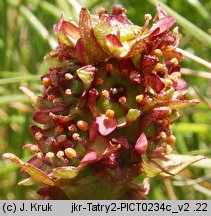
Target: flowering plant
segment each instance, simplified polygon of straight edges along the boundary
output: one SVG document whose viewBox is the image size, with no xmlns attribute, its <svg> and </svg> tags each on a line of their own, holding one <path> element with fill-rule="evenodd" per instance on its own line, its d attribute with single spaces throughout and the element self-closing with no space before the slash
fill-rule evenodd
<svg viewBox="0 0 211 216">
<path fill-rule="evenodd" d="M 126 10 L 120 5 L 114 5 L 110 16 L 105 9 L 100 9 L 98 17 L 92 17 L 86 8 L 81 8 L 79 25 L 72 20 L 66 20 L 62 14 L 54 29 L 59 46 L 48 54 L 45 60 L 49 62 L 49 72 L 41 77 L 43 84 L 43 91 L 41 96 L 37 96 L 25 87 L 19 89 L 29 98 L 36 111 L 33 118 L 36 124 L 31 127 L 31 132 L 35 140 L 35 144 L 28 144 L 23 147 L 36 154 L 26 163 L 11 153 L 6 153 L 2 156 L 21 166 L 21 173 L 28 173 L 30 177 L 20 182 L 19 185 L 31 185 L 37 182 L 46 185 L 37 191 L 46 199 L 137 199 L 144 198 L 149 191 L 149 178 L 156 177 L 173 177 L 192 163 L 202 159 L 204 157 L 197 157 L 192 161 L 185 163 L 173 160 L 168 157 L 172 149 L 171 144 L 175 142 L 175 138 L 169 127 L 178 116 L 178 108 L 196 104 L 197 100 L 187 100 L 186 83 L 181 77 L 179 62 L 183 59 L 183 55 L 177 51 L 179 41 L 178 28 L 170 30 L 177 20 L 169 16 L 158 4 L 157 14 L 151 27 L 150 22 L 152 18 L 150 14 L 145 14 L 145 24 L 141 27 L 133 24 L 126 16 Z M 141 176 L 145 178 L 142 182 L 133 181 Z"/>
</svg>

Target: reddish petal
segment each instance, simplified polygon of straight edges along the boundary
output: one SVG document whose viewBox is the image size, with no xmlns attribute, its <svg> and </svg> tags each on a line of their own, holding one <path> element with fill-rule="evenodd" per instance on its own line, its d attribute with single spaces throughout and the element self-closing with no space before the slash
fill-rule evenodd
<svg viewBox="0 0 211 216">
<path fill-rule="evenodd" d="M 84 49 L 82 41 L 82 38 L 81 38 L 77 41 L 76 45 L 75 50 L 77 58 L 79 59 L 82 64 L 85 64 L 84 53 Z"/>
<path fill-rule="evenodd" d="M 42 187 L 44 188 L 40 188 L 37 192 L 38 194 L 42 196 L 44 200 L 67 200 L 68 198 L 64 192 L 64 191 L 57 187 Z"/>
<path fill-rule="evenodd" d="M 46 124 L 48 120 L 49 121 L 50 120 L 49 113 L 52 112 L 50 113 L 55 113 L 63 111 L 68 107 L 64 105 L 65 106 L 61 105 L 63 106 L 60 106 L 48 109 L 43 110 L 36 112 L 36 113 L 33 118 L 34 121 L 41 124 Z"/>
<path fill-rule="evenodd" d="M 94 112 L 95 106 L 96 101 L 99 94 L 97 90 L 94 88 L 93 88 L 89 91 L 88 100 L 88 106 L 90 111 L 93 116 L 94 116 Z"/>
<path fill-rule="evenodd" d="M 117 23 L 118 22 L 126 24 L 132 24 L 130 20 L 126 17 L 126 9 L 121 5 L 116 5 L 112 7 L 112 13 L 110 17 L 109 16 L 109 21 L 110 25 L 116 25 Z"/>
<path fill-rule="evenodd" d="M 44 164 L 42 160 L 39 160 L 41 159 L 36 156 L 35 156 L 31 158 L 27 163 L 31 164 L 36 167 L 40 169 Z M 21 174 L 25 174 L 26 173 L 24 169 L 21 169 L 20 172 Z"/>
<path fill-rule="evenodd" d="M 95 63 L 99 61 L 102 61 L 107 55 L 101 47 L 97 41 L 95 37 L 93 32 L 93 28 L 91 16 L 89 12 L 86 8 L 82 8 L 80 13 L 79 24 L 80 30 L 80 34 L 84 48 L 84 58 L 86 63 L 89 64 Z"/>
<path fill-rule="evenodd" d="M 135 145 L 135 150 L 140 154 L 145 154 L 148 146 L 148 141 L 146 136 L 145 133 L 142 133 L 138 139 Z"/>
<path fill-rule="evenodd" d="M 174 87 L 176 90 L 180 90 L 184 89 L 187 85 L 187 84 L 184 79 L 180 78 L 179 79 L 177 85 L 174 85 Z"/>
<path fill-rule="evenodd" d="M 47 114 L 49 113 L 45 113 L 41 111 L 38 111 L 38 113 L 37 111 L 33 117 L 33 120 L 38 123 L 41 124 L 46 124 L 50 119 L 49 115 Z"/>
<path fill-rule="evenodd" d="M 55 25 L 54 26 L 54 31 L 58 41 L 60 45 L 74 46 L 79 38 L 80 38 L 79 32 L 79 28 L 74 24 L 70 22 L 64 20 L 64 15 L 62 14 L 57 24 Z"/>
<path fill-rule="evenodd" d="M 141 84 L 143 80 L 143 78 L 142 78 L 140 73 L 137 71 L 133 70 L 130 74 L 130 81 L 134 84 Z"/>
<path fill-rule="evenodd" d="M 101 135 L 106 136 L 116 129 L 118 122 L 116 118 L 115 117 L 113 118 L 108 118 L 104 115 L 106 114 L 101 114 L 96 117 L 96 122 L 98 123 L 99 127 L 99 131 Z"/>
<path fill-rule="evenodd" d="M 167 14 L 159 4 L 157 4 L 157 9 L 156 7 L 157 11 L 157 16 L 155 18 L 155 22 L 156 22 L 161 19 L 167 16 Z"/>
<path fill-rule="evenodd" d="M 87 92 L 88 91 L 84 90 L 83 91 L 80 98 L 77 106 L 80 107 L 84 106 L 84 105 L 86 101 Z"/>
<path fill-rule="evenodd" d="M 99 131 L 98 133 L 99 127 L 97 123 L 93 121 L 91 125 L 91 129 L 89 131 L 89 141 L 92 142 L 95 140 L 99 133 Z"/>
<path fill-rule="evenodd" d="M 143 55 L 141 58 L 140 64 L 140 68 L 141 72 L 145 73 L 147 72 L 151 72 L 154 68 L 156 65 L 158 61 L 158 58 L 154 56 L 150 55 Z"/>
<path fill-rule="evenodd" d="M 175 24 L 176 20 L 175 18 L 168 16 L 167 16 L 163 18 L 153 25 L 152 27 L 147 34 L 149 37 L 152 33 L 154 35 L 152 36 L 157 36 L 165 32 L 166 31 L 167 31 Z M 156 30 L 159 29 L 159 31 L 156 31 L 156 34 L 155 31 Z"/>
<path fill-rule="evenodd" d="M 76 41 L 80 38 L 79 31 L 79 27 L 70 22 L 64 21 L 63 20 L 62 27 L 66 33 L 68 38 L 76 44 Z"/>
<path fill-rule="evenodd" d="M 147 82 L 155 91 L 159 93 L 161 91 L 162 91 L 165 86 L 165 85 L 162 81 L 158 75 L 154 74 L 149 74 L 148 79 L 147 77 Z"/>
<path fill-rule="evenodd" d="M 81 162 L 83 163 L 92 162 L 96 160 L 97 158 L 96 152 L 95 151 L 91 151 L 89 152 L 82 158 Z"/>
<path fill-rule="evenodd" d="M 168 116 L 171 112 L 169 108 L 164 106 L 163 107 L 159 107 L 153 108 L 151 112 L 150 113 L 149 117 L 150 121 L 154 121 L 158 119 L 162 119 Z"/>
<path fill-rule="evenodd" d="M 120 71 L 123 75 L 128 75 L 132 72 L 130 71 L 135 71 L 135 67 L 133 61 L 129 58 L 125 59 L 121 59 L 118 64 L 118 67 Z"/>
<path fill-rule="evenodd" d="M 107 43 L 108 41 L 112 46 L 119 47 L 123 47 L 122 43 L 120 41 L 117 36 L 113 34 L 110 34 L 106 36 Z"/>
</svg>

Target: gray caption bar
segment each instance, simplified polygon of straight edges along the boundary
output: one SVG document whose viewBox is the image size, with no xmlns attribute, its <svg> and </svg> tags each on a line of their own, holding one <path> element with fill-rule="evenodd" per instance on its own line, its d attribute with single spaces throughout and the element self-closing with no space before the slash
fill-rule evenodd
<svg viewBox="0 0 211 216">
<path fill-rule="evenodd" d="M 154 201 L 149 201 L 142 200 L 138 201 L 130 200 L 132 201 L 115 200 L 107 201 L 109 200 L 102 201 L 104 200 L 82 200 L 78 201 L 70 200 L 61 201 L 31 200 L 0 200 L 0 215 L 3 216 L 11 215 L 20 216 L 34 216 L 39 214 L 39 216 L 74 216 L 78 215 L 82 216 L 103 215 L 119 215 L 123 216 L 134 215 L 140 215 L 149 216 L 153 215 L 162 214 L 162 216 L 180 215 L 191 216 L 194 214 L 206 216 L 207 215 L 211 215 L 211 200 L 208 201 L 204 200 L 198 200 L 190 201 L 186 200 L 182 201 L 176 200 L 178 201 Z"/>
</svg>

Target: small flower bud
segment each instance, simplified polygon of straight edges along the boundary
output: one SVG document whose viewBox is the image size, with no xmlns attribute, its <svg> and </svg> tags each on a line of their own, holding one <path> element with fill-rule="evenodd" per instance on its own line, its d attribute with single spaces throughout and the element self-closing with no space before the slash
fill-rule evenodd
<svg viewBox="0 0 211 216">
<path fill-rule="evenodd" d="M 35 138 L 38 142 L 39 141 L 41 140 L 43 136 L 41 132 L 37 132 L 36 134 L 35 132 Z"/>
<path fill-rule="evenodd" d="M 83 131 L 87 131 L 88 129 L 88 123 L 82 120 L 81 120 L 77 122 L 77 125 L 79 129 Z"/>
<path fill-rule="evenodd" d="M 66 73 L 65 76 L 65 77 L 67 80 L 71 80 L 73 77 L 70 73 Z"/>
<path fill-rule="evenodd" d="M 42 80 L 43 84 L 46 86 L 50 86 L 51 85 L 51 81 L 50 78 L 46 77 L 45 76 Z"/>
<path fill-rule="evenodd" d="M 114 118 L 115 113 L 114 112 L 113 110 L 109 109 L 105 111 L 107 112 L 105 113 L 106 117 L 110 119 Z"/>
<path fill-rule="evenodd" d="M 60 101 L 60 99 L 58 98 L 56 98 L 52 101 L 55 106 L 59 105 Z"/>
<path fill-rule="evenodd" d="M 166 141 L 168 144 L 175 143 L 176 139 L 177 138 L 173 135 L 171 135 L 167 137 L 166 140 Z"/>
<path fill-rule="evenodd" d="M 101 93 L 104 98 L 109 98 L 109 92 L 107 90 L 103 90 L 102 93 Z"/>
<path fill-rule="evenodd" d="M 164 141 L 166 138 L 167 137 L 165 132 L 163 131 L 162 130 L 159 134 L 159 135 Z"/>
<path fill-rule="evenodd" d="M 77 128 L 75 124 L 71 124 L 68 128 L 68 130 L 72 133 L 73 133 L 77 132 Z"/>
<path fill-rule="evenodd" d="M 179 64 L 177 58 L 173 58 L 170 60 L 171 64 L 173 64 L 175 66 Z"/>
<path fill-rule="evenodd" d="M 127 100 L 126 97 L 122 96 L 123 97 L 120 97 L 118 101 L 119 101 L 119 103 L 123 105 L 124 104 L 125 104 Z"/>
<path fill-rule="evenodd" d="M 65 91 L 65 95 L 68 96 L 72 96 L 72 92 L 71 89 L 66 89 Z"/>
<path fill-rule="evenodd" d="M 156 49 L 151 53 L 153 54 L 157 57 L 161 57 L 162 55 L 162 51 L 160 49 Z"/>
<path fill-rule="evenodd" d="M 164 149 L 164 153 L 166 154 L 170 154 L 172 151 L 172 147 L 170 145 L 166 145 L 166 147 Z"/>
<path fill-rule="evenodd" d="M 72 148 L 66 148 L 65 151 L 65 153 L 68 158 L 72 158 L 76 157 L 76 151 Z"/>
<path fill-rule="evenodd" d="M 145 14 L 144 17 L 145 20 L 151 20 L 152 18 L 151 14 Z"/>
<path fill-rule="evenodd" d="M 80 135 L 78 133 L 74 133 L 72 136 L 73 140 L 77 141 L 81 140 Z"/>
<path fill-rule="evenodd" d="M 55 156 L 56 155 L 52 152 L 47 152 L 45 156 L 45 158 L 49 160 L 53 160 Z"/>
<path fill-rule="evenodd" d="M 141 103 L 142 102 L 144 98 L 143 94 L 140 94 L 136 96 L 136 99 L 137 103 Z"/>
<path fill-rule="evenodd" d="M 58 158 L 63 158 L 64 156 L 64 151 L 58 151 L 56 155 Z"/>
<path fill-rule="evenodd" d="M 164 71 L 164 65 L 160 63 L 159 63 L 155 66 L 154 70 L 157 72 L 161 72 Z"/>
</svg>

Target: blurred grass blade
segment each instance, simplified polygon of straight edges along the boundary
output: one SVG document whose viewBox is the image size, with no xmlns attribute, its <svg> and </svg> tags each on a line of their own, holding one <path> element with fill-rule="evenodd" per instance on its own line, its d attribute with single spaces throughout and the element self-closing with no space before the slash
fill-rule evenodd
<svg viewBox="0 0 211 216">
<path fill-rule="evenodd" d="M 62 12 L 64 12 L 65 16 L 65 17 L 72 18 L 75 20 L 77 19 L 74 19 L 78 17 L 74 17 L 74 14 L 73 14 L 70 6 L 68 2 L 66 1 L 68 0 L 61 0 L 63 1 L 59 0 L 56 0 L 56 3 L 61 11 Z"/>
<path fill-rule="evenodd" d="M 195 157 L 196 156 L 185 155 L 175 154 L 171 154 L 167 156 L 168 158 L 180 161 L 184 163 L 188 161 L 190 161 L 194 159 Z M 190 165 L 193 166 L 200 168 L 211 169 L 211 160 L 210 158 L 206 158 L 193 164 Z"/>
<path fill-rule="evenodd" d="M 79 14 L 81 10 L 82 6 L 77 0 L 67 0 L 68 2 L 72 7 L 75 19 L 76 18 L 77 18 L 77 22 L 78 20 Z"/>
<path fill-rule="evenodd" d="M 22 76 L 9 78 L 0 79 L 0 85 L 14 83 L 25 81 L 36 81 L 40 79 L 40 75 L 24 75 L 26 76 Z"/>
<path fill-rule="evenodd" d="M 61 13 L 61 12 L 57 7 L 50 3 L 45 1 L 41 1 L 40 0 L 39 5 L 43 10 L 49 14 L 50 14 L 56 18 L 57 19 L 60 17 Z"/>
<path fill-rule="evenodd" d="M 195 11 L 196 9 L 200 15 L 205 19 L 209 19 L 209 14 L 205 8 L 201 3 L 199 0 L 187 0 L 188 3 L 193 7 L 194 7 Z"/>
<path fill-rule="evenodd" d="M 29 9 L 22 5 L 21 7 L 20 5 L 20 12 L 25 19 L 32 28 L 40 35 L 43 40 L 48 42 L 51 48 L 55 48 L 57 44 L 55 40 L 51 37 L 46 29 L 38 19 L 34 15 Z"/>
<path fill-rule="evenodd" d="M 177 23 L 179 24 L 186 30 L 194 37 L 206 46 L 211 48 L 211 36 L 205 32 L 200 29 L 200 28 L 193 24 L 185 18 L 167 6 L 167 5 L 160 1 L 156 0 L 149 0 L 153 5 L 157 5 L 155 4 L 159 3 L 167 13 L 177 19 Z"/>
<path fill-rule="evenodd" d="M 181 73 L 185 75 L 189 75 L 203 78 L 207 79 L 211 79 L 211 73 L 209 72 L 203 71 L 199 71 L 193 70 L 186 68 L 181 68 Z"/>
<path fill-rule="evenodd" d="M 1 96 L 0 99 L 0 106 L 5 105 L 11 103 L 15 101 L 18 102 L 18 101 L 21 102 L 19 101 L 24 102 L 28 102 L 28 99 L 24 96 L 26 95 L 18 94 L 16 94 L 14 95 Z"/>
<path fill-rule="evenodd" d="M 185 133 L 189 132 L 192 133 L 190 132 L 205 133 L 209 133 L 210 131 L 210 126 L 209 124 L 195 123 L 176 123 L 171 127 L 174 131 L 178 132 L 182 132 Z"/>
<path fill-rule="evenodd" d="M 211 63 L 197 56 L 186 51 L 179 48 L 176 48 L 177 51 L 180 52 L 186 57 L 206 67 L 210 69 L 211 69 Z"/>
<path fill-rule="evenodd" d="M 197 184 L 193 186 L 195 190 L 196 190 L 206 195 L 206 196 L 211 197 L 211 190 L 206 189 L 206 188 L 198 184 Z"/>
</svg>

